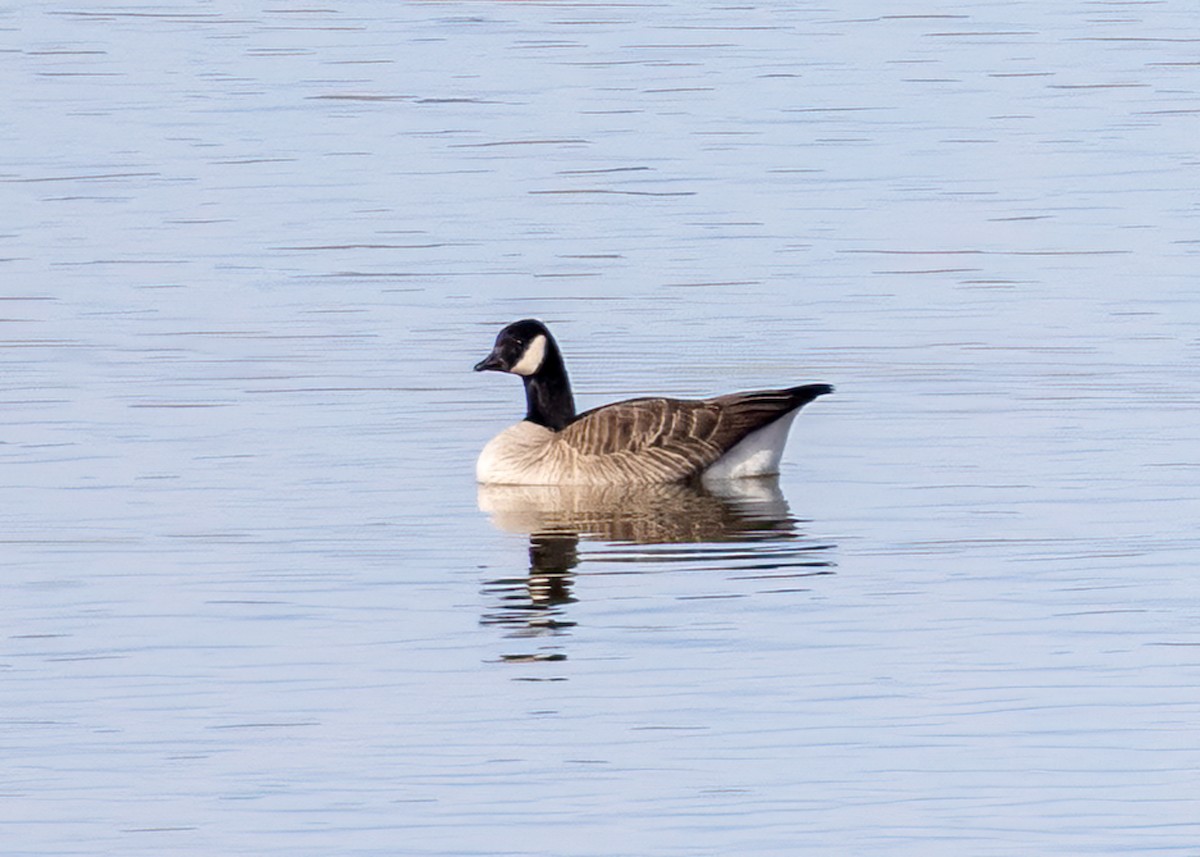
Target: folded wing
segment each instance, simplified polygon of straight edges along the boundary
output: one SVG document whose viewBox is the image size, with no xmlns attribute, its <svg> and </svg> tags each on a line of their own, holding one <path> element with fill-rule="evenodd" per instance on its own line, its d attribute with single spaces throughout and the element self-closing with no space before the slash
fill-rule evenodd
<svg viewBox="0 0 1200 857">
<path fill-rule="evenodd" d="M 625 482 L 667 482 L 684 480 L 701 473 L 745 437 L 833 389 L 827 385 L 815 384 L 787 389 L 738 393 L 705 400 L 680 400 L 661 398 L 635 399 L 604 406 L 582 414 L 559 433 L 558 442 L 565 458 L 571 459 L 575 470 L 607 480 Z"/>
</svg>

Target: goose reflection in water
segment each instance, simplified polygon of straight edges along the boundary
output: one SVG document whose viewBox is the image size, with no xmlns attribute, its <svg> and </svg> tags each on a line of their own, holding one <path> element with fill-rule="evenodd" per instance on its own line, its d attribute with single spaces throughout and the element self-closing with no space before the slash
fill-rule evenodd
<svg viewBox="0 0 1200 857">
<path fill-rule="evenodd" d="M 489 581 L 484 589 L 492 603 L 482 622 L 512 629 L 514 637 L 556 636 L 574 624 L 564 619 L 565 606 L 573 602 L 574 569 L 582 562 L 637 564 L 629 571 L 655 571 L 654 565 L 670 563 L 672 571 L 695 569 L 737 573 L 733 579 L 785 582 L 798 578 L 831 573 L 832 562 L 820 556 L 833 545 L 813 541 L 797 529 L 801 521 L 792 516 L 775 477 L 702 484 L 698 483 L 592 486 L 479 485 L 478 504 L 499 530 L 529 534 L 529 574 Z M 561 655 L 512 655 L 505 660 L 562 659 Z M 581 541 L 597 543 L 594 550 L 581 552 Z"/>
</svg>

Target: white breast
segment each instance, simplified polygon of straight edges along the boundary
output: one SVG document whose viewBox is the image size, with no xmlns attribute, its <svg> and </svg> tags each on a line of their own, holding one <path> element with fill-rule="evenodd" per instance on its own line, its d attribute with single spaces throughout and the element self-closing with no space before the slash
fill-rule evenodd
<svg viewBox="0 0 1200 857">
<path fill-rule="evenodd" d="M 542 475 L 542 470 L 547 466 L 546 457 L 555 434 L 551 430 L 529 421 L 522 421 L 504 430 L 485 445 L 477 461 L 476 476 L 478 482 L 488 484 L 525 484 L 555 481 Z"/>
</svg>

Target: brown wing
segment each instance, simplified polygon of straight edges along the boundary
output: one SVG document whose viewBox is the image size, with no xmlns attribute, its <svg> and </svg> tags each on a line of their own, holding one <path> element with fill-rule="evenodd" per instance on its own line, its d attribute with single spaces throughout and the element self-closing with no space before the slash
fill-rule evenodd
<svg viewBox="0 0 1200 857">
<path fill-rule="evenodd" d="M 684 480 L 705 470 L 748 434 L 767 425 L 831 389 L 824 385 L 811 385 L 786 390 L 737 393 L 706 400 L 683 400 L 652 398 L 628 400 L 588 411 L 560 432 L 560 443 L 573 453 L 576 467 L 622 482 L 664 482 Z"/>
<path fill-rule="evenodd" d="M 811 384 L 785 389 L 736 393 L 711 399 L 705 402 L 719 407 L 721 414 L 720 430 L 722 434 L 718 442 L 723 444 L 722 452 L 726 451 L 752 432 L 764 427 L 822 395 L 833 392 L 833 388 L 825 384 Z"/>
</svg>

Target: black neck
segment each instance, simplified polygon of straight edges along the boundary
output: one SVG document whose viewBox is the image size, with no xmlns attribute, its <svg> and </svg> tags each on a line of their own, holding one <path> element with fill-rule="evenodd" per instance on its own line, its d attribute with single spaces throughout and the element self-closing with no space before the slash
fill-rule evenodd
<svg viewBox="0 0 1200 857">
<path fill-rule="evenodd" d="M 534 375 L 524 377 L 527 405 L 526 420 L 533 422 L 558 432 L 575 420 L 576 412 L 569 381 L 561 355 L 551 339 L 547 342 L 546 351 L 542 364 Z"/>
</svg>

